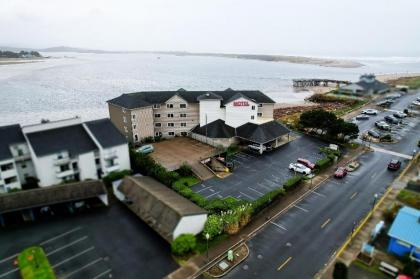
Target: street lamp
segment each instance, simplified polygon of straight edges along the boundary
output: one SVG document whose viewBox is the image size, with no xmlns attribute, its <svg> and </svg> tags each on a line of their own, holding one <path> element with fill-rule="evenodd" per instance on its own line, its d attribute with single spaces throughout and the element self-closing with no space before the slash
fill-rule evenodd
<svg viewBox="0 0 420 279">
<path fill-rule="evenodd" d="M 209 233 L 207 233 L 205 234 L 206 242 L 206 258 L 208 264 L 209 261 L 208 244 L 210 236 Z"/>
<path fill-rule="evenodd" d="M 379 195 L 376 193 L 374 194 L 373 207 L 372 209 L 374 209 L 376 204 L 377 199 Z"/>
</svg>

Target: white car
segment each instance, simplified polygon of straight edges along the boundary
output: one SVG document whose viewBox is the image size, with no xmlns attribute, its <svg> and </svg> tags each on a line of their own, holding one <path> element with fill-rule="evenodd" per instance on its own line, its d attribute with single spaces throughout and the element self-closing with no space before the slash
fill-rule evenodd
<svg viewBox="0 0 420 279">
<path fill-rule="evenodd" d="M 290 164 L 289 165 L 289 170 L 292 170 L 298 173 L 307 175 L 311 173 L 311 170 L 307 167 L 302 164 L 298 163 L 292 163 Z"/>
<path fill-rule="evenodd" d="M 362 114 L 371 115 L 376 115 L 378 114 L 378 110 L 372 109 L 366 109 L 362 111 Z"/>
<path fill-rule="evenodd" d="M 420 106 L 420 101 L 413 101 L 412 103 L 413 105 Z"/>
<path fill-rule="evenodd" d="M 399 118 L 403 118 L 407 117 L 407 114 L 404 113 L 400 111 L 396 111 L 398 112 L 394 112 L 393 115 L 394 117 Z"/>
<path fill-rule="evenodd" d="M 250 144 L 249 143 L 248 148 L 252 150 L 257 151 L 259 152 L 260 150 L 260 145 L 258 144 Z M 262 150 L 263 152 L 267 150 L 267 147 L 263 145 L 262 148 Z"/>
</svg>

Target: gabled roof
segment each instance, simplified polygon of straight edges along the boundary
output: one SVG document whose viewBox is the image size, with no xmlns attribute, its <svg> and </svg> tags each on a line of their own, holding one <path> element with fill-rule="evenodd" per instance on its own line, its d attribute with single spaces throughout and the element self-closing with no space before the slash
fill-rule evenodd
<svg viewBox="0 0 420 279">
<path fill-rule="evenodd" d="M 144 221 L 150 225 L 154 229 L 164 238 L 170 242 L 173 238 L 173 233 L 182 217 L 186 216 L 207 214 L 206 211 L 154 179 L 146 176 L 126 176 L 123 180 L 122 184 L 117 189 L 123 193 L 126 198 L 133 203 L 127 206 Z"/>
<path fill-rule="evenodd" d="M 367 82 L 363 80 L 356 82 L 357 85 L 361 87 L 366 91 L 381 92 L 389 90 L 389 86 L 386 84 L 377 80 L 375 80 L 372 82 Z"/>
<path fill-rule="evenodd" d="M 276 121 L 271 121 L 259 125 L 254 123 L 247 123 L 236 128 L 236 136 L 253 142 L 261 144 L 269 142 L 277 138 L 287 134 L 291 131 L 281 124 Z"/>
<path fill-rule="evenodd" d="M 219 95 L 212 92 L 208 92 L 204 94 L 197 97 L 198 102 L 199 101 L 204 100 L 223 100 L 223 98 Z"/>
<path fill-rule="evenodd" d="M 13 158 L 12 154 L 10 150 L 10 145 L 20 143 L 25 143 L 25 140 L 23 135 L 21 129 L 20 125 L 16 124 L 17 125 L 12 125 L 4 126 L 0 127 L 0 160 L 4 160 Z"/>
<path fill-rule="evenodd" d="M 0 194 L 0 213 L 10 212 L 20 210 L 67 202 L 74 201 L 96 197 L 107 193 L 105 186 L 101 181 L 84 181 L 75 183 L 52 186 L 4 194 Z"/>
<path fill-rule="evenodd" d="M 165 103 L 169 99 L 175 95 L 178 95 L 190 103 L 197 103 L 200 96 L 210 93 L 209 91 L 193 91 L 179 90 L 177 91 L 150 91 L 125 94 L 115 98 L 107 101 L 108 103 L 129 109 L 145 107 L 151 106 L 155 104 L 160 104 Z M 275 103 L 272 99 L 260 91 L 254 90 L 241 90 L 235 91 L 231 89 L 221 91 L 212 91 L 210 92 L 221 97 L 223 102 L 227 101 L 235 95 L 239 93 L 248 98 L 255 101 L 257 103 Z"/>
<path fill-rule="evenodd" d="M 68 151 L 71 157 L 99 149 L 97 147 L 84 128 L 80 123 L 76 125 L 74 125 L 53 129 L 40 131 L 26 134 L 28 140 L 37 156 L 43 156 L 52 154 L 63 151 Z"/>
<path fill-rule="evenodd" d="M 408 207 L 404 206 L 406 207 L 401 208 L 398 213 L 388 233 L 389 236 L 403 241 L 412 245 L 418 248 L 420 247 L 420 210 Z"/>
<path fill-rule="evenodd" d="M 227 100 L 224 101 L 224 104 L 227 104 L 241 98 L 246 99 L 250 101 L 255 103 L 256 101 L 246 96 L 241 93 L 236 93 L 236 94 L 232 96 L 232 97 Z"/>
<path fill-rule="evenodd" d="M 194 133 L 209 137 L 210 138 L 230 138 L 235 136 L 235 128 L 232 127 L 226 124 L 225 125 L 225 121 L 219 119 L 200 127 L 199 125 L 194 128 L 191 132 Z"/>
<path fill-rule="evenodd" d="M 102 119 L 85 122 L 86 125 L 103 148 L 107 148 L 124 144 L 128 143 L 126 139 L 112 123 L 109 118 L 104 118 Z"/>
</svg>

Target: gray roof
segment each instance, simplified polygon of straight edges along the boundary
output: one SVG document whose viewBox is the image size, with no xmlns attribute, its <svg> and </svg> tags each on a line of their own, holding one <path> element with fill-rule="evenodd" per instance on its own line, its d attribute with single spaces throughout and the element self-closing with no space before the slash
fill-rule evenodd
<svg viewBox="0 0 420 279">
<path fill-rule="evenodd" d="M 227 100 L 224 101 L 225 104 L 227 104 L 238 99 L 243 98 L 253 102 L 254 102 L 256 101 L 252 99 L 245 95 L 241 93 L 237 93 L 231 97 Z"/>
<path fill-rule="evenodd" d="M 386 84 L 377 80 L 375 80 L 372 82 L 367 82 L 363 80 L 359 81 L 355 83 L 360 86 L 366 91 L 372 91 L 376 93 L 379 92 L 384 92 L 389 90 L 391 88 Z"/>
<path fill-rule="evenodd" d="M 206 92 L 208 93 L 204 93 L 204 94 L 197 97 L 197 101 L 206 100 L 223 100 L 223 98 L 219 95 L 212 92 Z"/>
<path fill-rule="evenodd" d="M 103 148 L 106 148 L 126 144 L 127 142 L 126 138 L 122 135 L 109 119 L 110 118 L 106 118 L 97 120 L 85 122 L 88 128 L 93 134 Z"/>
<path fill-rule="evenodd" d="M 271 121 L 259 125 L 254 123 L 247 123 L 236 128 L 236 136 L 251 141 L 255 143 L 259 143 L 261 144 L 269 142 L 281 136 L 288 134 L 290 130 L 281 124 L 276 121 Z"/>
<path fill-rule="evenodd" d="M 20 143 L 24 143 L 25 141 L 24 137 L 22 133 L 20 125 L 16 124 L 17 125 L 12 125 L 4 126 L 0 127 L 0 160 L 10 159 L 13 158 L 12 154 L 10 150 L 10 145 Z"/>
<path fill-rule="evenodd" d="M 190 103 L 197 103 L 199 97 L 201 97 L 207 93 L 210 93 L 221 97 L 224 104 L 235 95 L 239 93 L 256 102 L 257 103 L 275 103 L 272 99 L 260 91 L 254 90 L 243 90 L 235 91 L 230 88 L 224 91 L 188 91 L 184 90 L 172 91 L 152 91 L 123 94 L 120 96 L 106 102 L 129 109 L 151 106 L 155 104 L 162 104 L 174 96 L 177 95 L 184 99 Z"/>
<path fill-rule="evenodd" d="M 43 156 L 52 154 L 63 151 L 68 151 L 71 157 L 99 149 L 97 147 L 84 128 L 80 123 L 76 125 L 68 126 L 59 128 L 40 131 L 39 132 L 27 133 L 26 135 L 34 151 L 37 156 Z"/>
<path fill-rule="evenodd" d="M 219 119 L 200 127 L 199 125 L 194 128 L 191 132 L 197 134 L 198 134 L 209 137 L 210 138 L 231 138 L 235 136 L 235 128 L 232 127 L 226 124 L 225 125 L 225 121 Z"/>
<path fill-rule="evenodd" d="M 4 194 L 0 194 L 0 213 L 10 212 L 14 211 L 55 204 L 86 199 L 96 197 L 107 193 L 105 186 L 101 181 L 84 181 L 75 183 L 52 186 Z"/>
<path fill-rule="evenodd" d="M 132 204 L 127 205 L 131 210 L 169 242 L 173 240 L 173 233 L 180 220 L 184 216 L 208 214 L 206 211 L 159 182 L 150 177 L 144 176 L 136 177 L 128 176 L 123 179 L 122 183 L 118 188 Z"/>
</svg>

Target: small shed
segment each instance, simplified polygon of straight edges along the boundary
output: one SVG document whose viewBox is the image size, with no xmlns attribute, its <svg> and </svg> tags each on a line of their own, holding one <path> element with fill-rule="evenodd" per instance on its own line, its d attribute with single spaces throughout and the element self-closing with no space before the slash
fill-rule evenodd
<svg viewBox="0 0 420 279">
<path fill-rule="evenodd" d="M 139 217 L 169 242 L 172 241 L 182 234 L 188 233 L 196 235 L 203 230 L 207 217 L 207 212 L 195 204 L 154 179 L 146 176 L 126 176 L 117 188 L 120 193 L 124 196 L 124 201 L 129 208 Z"/>
</svg>

